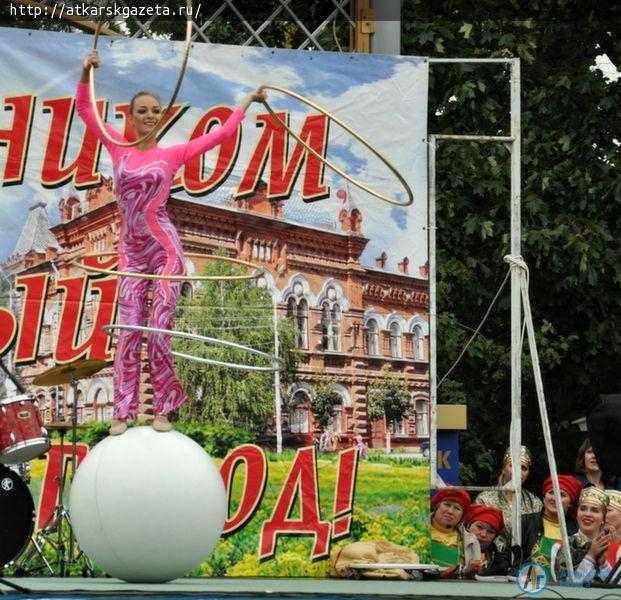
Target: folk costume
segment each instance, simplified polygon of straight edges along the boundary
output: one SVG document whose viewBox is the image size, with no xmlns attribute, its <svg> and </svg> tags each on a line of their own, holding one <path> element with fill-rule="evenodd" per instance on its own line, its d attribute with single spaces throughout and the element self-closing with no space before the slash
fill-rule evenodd
<svg viewBox="0 0 621 600">
<path fill-rule="evenodd" d="M 432 515 L 431 524 L 431 557 L 432 563 L 449 568 L 443 573 L 443 577 L 462 577 L 464 570 L 472 560 L 480 560 L 480 546 L 477 538 L 463 527 L 462 522 L 453 528 L 446 527 L 437 522 Z M 453 501 L 461 505 L 464 516 L 471 504 L 470 496 L 464 490 L 452 489 L 445 489 L 438 492 L 431 501 L 432 513 L 441 501 Z"/>
<path fill-rule="evenodd" d="M 617 542 L 610 542 L 605 556 L 605 561 L 601 564 L 588 555 L 593 540 L 580 530 L 569 538 L 570 551 L 574 572 L 575 582 L 604 581 L 611 572 L 616 563 L 621 559 L 621 545 Z M 552 574 L 555 581 L 567 580 L 568 572 L 565 555 L 562 551 L 562 542 L 558 542 L 553 545 L 551 556 Z M 609 501 L 607 494 L 594 486 L 583 489 L 579 499 L 579 504 L 592 504 L 600 508 L 605 516 Z"/>
<path fill-rule="evenodd" d="M 533 562 L 539 564 L 551 577 L 551 554 L 554 544 L 561 539 L 561 532 L 559 520 L 546 515 L 544 511 L 540 513 L 522 516 L 522 552 L 524 562 Z M 583 486 L 574 476 L 558 475 L 559 488 L 568 494 L 573 505 L 578 501 Z M 566 518 L 566 524 L 569 535 L 576 534 L 577 526 L 573 519 Z M 544 482 L 542 488 L 543 495 L 553 488 L 552 478 L 548 477 Z"/>
<path fill-rule="evenodd" d="M 483 576 L 494 576 L 507 575 L 512 563 L 512 556 L 510 548 L 500 549 L 493 540 L 486 549 L 481 548 L 481 560 L 483 567 L 479 574 Z M 464 525 L 468 530 L 475 521 L 483 522 L 491 526 L 494 530 L 497 537 L 502 534 L 504 527 L 504 519 L 502 511 L 496 508 L 483 506 L 476 504 L 472 504 L 469 509 L 464 519 Z"/>
<path fill-rule="evenodd" d="M 499 477 L 497 490 L 490 490 L 479 493 L 474 502 L 479 505 L 497 508 L 503 512 L 504 524 L 503 545 L 511 546 L 511 531 L 512 507 L 511 492 L 506 492 L 502 489 L 504 485 L 502 473 Z M 540 513 L 543 508 L 542 500 L 522 487 L 521 494 L 521 514 L 524 515 L 535 513 Z M 520 462 L 530 468 L 532 461 L 532 455 L 526 446 L 521 446 L 520 451 Z M 503 469 L 511 460 L 511 451 L 508 447 L 503 458 Z"/>
</svg>

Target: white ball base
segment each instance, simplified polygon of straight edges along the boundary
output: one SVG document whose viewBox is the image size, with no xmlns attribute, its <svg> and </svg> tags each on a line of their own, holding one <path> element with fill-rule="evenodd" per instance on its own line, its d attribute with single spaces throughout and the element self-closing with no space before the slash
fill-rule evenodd
<svg viewBox="0 0 621 600">
<path fill-rule="evenodd" d="M 175 431 L 160 433 L 147 426 L 131 428 L 120 436 L 110 436 L 95 446 L 79 467 L 71 487 L 70 502 L 70 517 L 79 546 L 94 563 L 112 576 L 130 582 L 165 582 L 183 576 L 209 556 L 222 532 L 227 509 L 225 488 L 218 469 L 209 455 L 191 439 Z"/>
</svg>

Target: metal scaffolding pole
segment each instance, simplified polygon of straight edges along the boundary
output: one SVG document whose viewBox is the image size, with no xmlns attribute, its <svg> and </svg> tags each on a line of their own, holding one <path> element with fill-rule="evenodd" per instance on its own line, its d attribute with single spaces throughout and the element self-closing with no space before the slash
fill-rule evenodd
<svg viewBox="0 0 621 600">
<path fill-rule="evenodd" d="M 472 141 L 504 143 L 510 154 L 510 178 L 511 254 L 504 260 L 511 264 L 511 413 L 510 448 L 512 459 L 512 480 L 510 486 L 504 486 L 503 491 L 512 491 L 512 531 L 513 543 L 521 545 L 521 393 L 522 309 L 523 302 L 526 325 L 549 467 L 553 481 L 553 487 L 557 506 L 561 505 L 560 490 L 545 400 L 528 292 L 527 267 L 521 256 L 521 95 L 520 59 L 430 59 L 430 62 L 455 63 L 510 63 L 510 136 L 458 135 L 430 135 L 428 153 L 428 221 L 430 297 L 430 407 L 432 432 L 431 439 L 431 483 L 434 490 L 446 487 L 437 474 L 437 331 L 436 322 L 437 314 L 436 273 L 436 154 L 438 145 L 443 141 Z M 574 581 L 574 571 L 571 561 L 566 523 L 563 512 L 558 513 L 569 580 Z M 466 490 L 481 491 L 488 489 L 499 489 L 480 486 L 459 486 Z"/>
<path fill-rule="evenodd" d="M 479 141 L 505 144 L 510 153 L 511 167 L 510 205 L 511 221 L 511 252 L 513 256 L 520 256 L 521 221 L 520 217 L 521 199 L 521 164 L 520 79 L 520 59 L 489 58 L 475 59 L 430 59 L 429 63 L 488 63 L 509 64 L 511 68 L 510 85 L 511 130 L 509 136 L 477 135 L 430 135 L 428 153 L 428 191 L 429 213 L 428 218 L 430 302 L 430 417 L 432 432 L 430 447 L 431 457 L 432 487 L 437 490 L 445 486 L 437 474 L 437 387 L 438 383 L 437 368 L 437 297 L 435 277 L 437 272 L 436 251 L 436 154 L 438 145 L 444 141 Z M 513 269 L 511 276 L 511 415 L 510 444 L 512 459 L 512 482 L 504 491 L 513 492 L 512 507 L 512 531 L 514 543 L 521 544 L 520 504 L 521 500 L 521 473 L 520 460 L 521 434 L 521 328 L 520 273 Z M 469 486 L 473 491 L 491 488 Z"/>
<path fill-rule="evenodd" d="M 429 380 L 430 390 L 430 450 L 431 484 L 432 489 L 440 489 L 444 484 L 439 478 L 437 470 L 437 320 L 437 298 L 436 275 L 437 271 L 436 256 L 436 135 L 430 134 L 428 140 L 428 250 L 429 272 Z"/>
<path fill-rule="evenodd" d="M 521 463 L 520 456 L 522 423 L 521 418 L 521 334 L 522 314 L 520 292 L 520 275 L 516 268 L 511 270 L 511 420 L 510 444 L 512 460 L 512 485 L 515 490 L 512 497 L 512 529 L 513 543 L 521 546 Z M 510 151 L 511 195 L 511 252 L 513 256 L 521 256 L 521 139 L 520 90 L 521 84 L 519 59 L 512 59 L 510 75 L 511 135 L 513 141 L 507 145 Z"/>
<path fill-rule="evenodd" d="M 274 385 L 275 411 L 276 447 L 277 454 L 281 454 L 283 449 L 282 428 L 282 407 L 280 369 L 274 370 Z M 274 355 L 278 358 L 280 354 L 280 344 L 278 328 L 278 304 L 275 294 L 273 300 L 273 316 L 274 346 Z"/>
</svg>

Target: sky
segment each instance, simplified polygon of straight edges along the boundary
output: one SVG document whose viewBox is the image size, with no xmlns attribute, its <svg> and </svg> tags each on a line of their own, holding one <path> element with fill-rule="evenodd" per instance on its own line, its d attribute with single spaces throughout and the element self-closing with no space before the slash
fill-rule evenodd
<svg viewBox="0 0 621 600">
<path fill-rule="evenodd" d="M 336 190 L 347 189 L 351 205 L 363 212 L 362 232 L 370 241 L 362 257 L 363 265 L 372 266 L 382 250 L 388 254 L 387 270 L 396 271 L 398 262 L 408 256 L 413 273 L 427 260 L 426 135 L 428 64 L 424 58 L 302 51 L 203 44 L 194 44 L 179 99 L 189 104 L 189 110 L 159 142 L 163 146 L 186 141 L 198 119 L 214 104 L 236 105 L 248 93 L 263 83 L 283 86 L 311 99 L 343 120 L 380 150 L 400 171 L 414 191 L 414 205 L 404 208 L 394 207 L 345 182 L 339 175 L 326 168 L 325 178 L 331 187 L 331 197 L 317 203 L 316 213 L 337 220 L 342 204 L 336 197 Z M 0 28 L 0 45 L 4 76 L 0 80 L 1 97 L 35 92 L 37 100 L 25 182 L 19 186 L 0 187 L 0 261 L 11 254 L 33 201 L 45 201 L 53 224 L 58 223 L 58 200 L 73 192 L 72 186 L 53 190 L 44 189 L 39 182 L 49 118 L 42 110 L 43 99 L 73 95 L 81 64 L 93 41 L 90 35 L 32 31 Z M 99 46 L 103 66 L 96 71 L 97 95 L 114 103 L 127 102 L 134 92 L 143 89 L 157 91 L 166 104 L 175 84 L 183 50 L 182 42 L 101 38 Z M 350 174 L 382 192 L 403 199 L 406 195 L 397 179 L 366 147 L 333 122 L 330 127 L 328 157 Z M 240 155 L 227 183 L 233 192 L 261 132 L 255 125 L 256 115 L 265 109 L 253 104 L 244 122 Z M 270 102 L 275 110 L 289 109 L 293 128 L 298 130 L 311 108 L 287 96 L 271 91 Z M 72 124 L 66 161 L 73 159 L 84 128 L 77 115 Z M 105 175 L 111 175 L 111 163 L 104 149 L 98 168 Z M 0 129 L 10 126 L 12 115 L 11 111 L 0 111 Z M 0 174 L 6 161 L 6 148 L 0 148 Z M 212 151 L 205 156 L 209 166 L 217 155 Z M 120 128 L 121 121 L 108 116 L 108 122 Z M 209 195 L 191 200 L 209 203 Z M 291 203 L 302 202 L 294 191 Z M 299 190 L 303 177 L 299 177 L 295 187 Z"/>
</svg>

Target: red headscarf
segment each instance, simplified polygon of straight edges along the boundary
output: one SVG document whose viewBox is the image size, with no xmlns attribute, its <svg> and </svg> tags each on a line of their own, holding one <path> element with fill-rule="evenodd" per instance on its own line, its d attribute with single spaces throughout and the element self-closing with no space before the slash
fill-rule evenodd
<svg viewBox="0 0 621 600">
<path fill-rule="evenodd" d="M 443 489 L 436 493 L 436 494 L 431 501 L 431 508 L 433 509 L 440 501 L 453 501 L 458 503 L 462 508 L 465 514 L 468 510 L 471 504 L 471 500 L 469 495 L 465 490 L 455 489 Z"/>
<path fill-rule="evenodd" d="M 472 504 L 469 509 L 464 519 L 464 525 L 468 526 L 475 521 L 482 521 L 492 526 L 495 530 L 497 535 L 501 533 L 504 528 L 504 519 L 502 511 L 496 508 L 484 506 L 476 504 Z"/>
<path fill-rule="evenodd" d="M 560 489 L 565 491 L 570 496 L 571 502 L 575 504 L 578 500 L 581 492 L 583 488 L 583 484 L 573 476 L 565 475 L 558 475 L 558 480 Z M 550 476 L 544 481 L 542 490 L 544 495 L 551 489 L 553 488 L 552 478 Z"/>
</svg>

